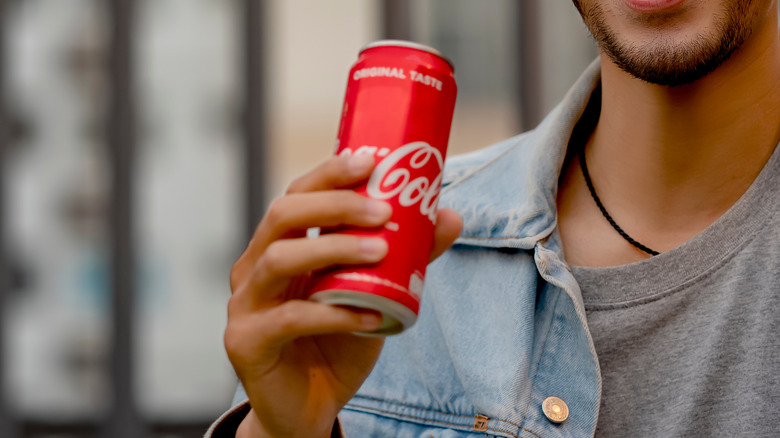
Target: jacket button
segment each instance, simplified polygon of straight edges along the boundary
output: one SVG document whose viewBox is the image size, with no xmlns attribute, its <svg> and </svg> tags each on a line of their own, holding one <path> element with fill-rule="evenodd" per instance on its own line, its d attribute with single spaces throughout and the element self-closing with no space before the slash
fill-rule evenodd
<svg viewBox="0 0 780 438">
<path fill-rule="evenodd" d="M 561 399 L 557 397 L 549 397 L 543 401 L 542 408 L 543 412 L 549 421 L 556 423 L 562 423 L 568 418 L 569 412 L 567 404 Z"/>
</svg>

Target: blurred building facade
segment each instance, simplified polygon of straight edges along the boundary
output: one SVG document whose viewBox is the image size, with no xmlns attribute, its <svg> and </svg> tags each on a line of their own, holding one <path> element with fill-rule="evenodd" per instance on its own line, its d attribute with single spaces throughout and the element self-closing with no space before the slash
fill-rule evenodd
<svg viewBox="0 0 780 438">
<path fill-rule="evenodd" d="M 134 263 L 134 306 L 126 310 L 132 317 L 132 401 L 149 436 L 194 436 L 228 406 L 236 381 L 222 348 L 230 266 L 246 243 L 247 172 L 264 174 L 263 200 L 279 195 L 292 178 L 327 158 L 332 151 L 348 70 L 362 45 L 386 36 L 386 11 L 405 3 L 408 38 L 439 48 L 454 61 L 460 91 L 451 138 L 451 154 L 474 150 L 523 131 L 523 74 L 530 66 L 518 63 L 520 47 L 534 45 L 538 97 L 535 110 L 541 114 L 551 109 L 597 52 L 569 0 L 534 1 L 533 16 L 523 16 L 516 0 L 420 0 L 270 0 L 262 2 L 256 37 L 262 44 L 263 120 L 251 120 L 266 127 L 261 148 L 268 159 L 262 169 L 245 167 L 246 143 L 242 121 L 246 98 L 246 2 L 235 0 L 136 0 L 131 18 L 134 104 L 134 159 L 126 165 L 131 172 Z M 110 372 L 113 336 L 110 218 L 113 168 L 107 143 L 111 76 L 107 69 L 112 25 L 107 2 L 92 0 L 8 0 L 2 2 L 3 96 L 7 133 L 2 164 L 2 219 L 9 286 L 3 298 L 3 362 L 6 414 L 18 436 L 97 436 L 110 412 L 116 376 Z M 531 19 L 538 29 L 531 42 L 522 27 Z"/>
</svg>

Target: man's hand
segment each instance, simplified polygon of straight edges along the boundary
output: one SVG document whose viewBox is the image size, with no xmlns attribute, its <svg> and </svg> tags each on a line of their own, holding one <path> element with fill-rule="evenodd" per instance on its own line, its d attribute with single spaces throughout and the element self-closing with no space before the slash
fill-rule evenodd
<svg viewBox="0 0 780 438">
<path fill-rule="evenodd" d="M 357 154 L 351 157 L 334 157 L 292 183 L 285 196 L 274 201 L 258 226 L 247 248 L 232 268 L 230 281 L 233 293 L 228 306 L 228 323 L 224 339 L 229 358 L 248 395 L 252 409 L 239 428 L 238 437 L 328 437 L 338 413 L 370 373 L 383 345 L 383 339 L 354 336 L 351 332 L 370 331 L 379 327 L 381 320 L 375 312 L 335 307 L 306 300 L 311 271 L 334 265 L 374 263 L 380 261 L 388 252 L 387 243 L 379 237 L 360 237 L 336 233 L 323 235 L 315 239 L 306 238 L 306 229 L 314 227 L 329 228 L 342 226 L 381 227 L 391 216 L 391 207 L 384 202 L 372 200 L 353 192 L 350 188 L 366 180 L 374 166 L 373 156 Z M 461 229 L 461 219 L 453 210 L 440 210 L 438 215 L 431 261 L 452 244 Z"/>
</svg>

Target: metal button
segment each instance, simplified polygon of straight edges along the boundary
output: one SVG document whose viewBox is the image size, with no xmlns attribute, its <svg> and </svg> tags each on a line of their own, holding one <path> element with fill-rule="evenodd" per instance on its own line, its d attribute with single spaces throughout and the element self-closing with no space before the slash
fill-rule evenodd
<svg viewBox="0 0 780 438">
<path fill-rule="evenodd" d="M 542 409 L 546 417 L 551 421 L 555 423 L 562 423 L 568 418 L 569 412 L 567 404 L 561 399 L 557 397 L 549 397 L 542 403 Z"/>
</svg>

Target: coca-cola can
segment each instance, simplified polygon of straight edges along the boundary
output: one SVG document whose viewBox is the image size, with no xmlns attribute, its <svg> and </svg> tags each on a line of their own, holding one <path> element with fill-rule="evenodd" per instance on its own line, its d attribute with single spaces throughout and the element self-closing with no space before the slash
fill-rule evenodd
<svg viewBox="0 0 780 438">
<path fill-rule="evenodd" d="M 372 154 L 377 164 L 367 183 L 354 189 L 360 194 L 390 203 L 393 211 L 391 218 L 382 229 L 345 229 L 336 231 L 363 236 L 381 236 L 388 242 L 389 252 L 380 263 L 354 266 L 339 266 L 317 272 L 313 275 L 310 299 L 330 304 L 370 309 L 380 312 L 383 318 L 380 328 L 368 335 L 382 336 L 399 333 L 414 324 L 418 315 L 426 268 L 432 246 L 439 192 L 457 91 L 452 64 L 433 48 L 412 42 L 387 40 L 373 43 L 362 49 L 349 75 L 336 148 L 336 155 Z"/>
</svg>

